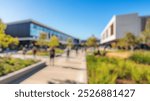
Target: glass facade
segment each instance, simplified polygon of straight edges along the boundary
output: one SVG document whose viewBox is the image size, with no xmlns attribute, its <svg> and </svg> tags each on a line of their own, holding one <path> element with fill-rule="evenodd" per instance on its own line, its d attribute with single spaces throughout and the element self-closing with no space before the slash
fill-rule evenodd
<svg viewBox="0 0 150 101">
<path fill-rule="evenodd" d="M 33 38 L 37 39 L 39 37 L 40 33 L 42 33 L 43 32 L 48 34 L 48 38 L 49 38 L 54 35 L 58 37 L 60 41 L 65 41 L 65 43 L 67 39 L 70 38 L 71 38 L 71 37 L 64 34 L 51 29 L 37 25 L 38 24 L 31 23 L 30 26 L 30 34 Z M 74 38 L 73 40 L 75 40 Z M 75 41 L 75 43 L 76 43 L 76 42 Z"/>
</svg>

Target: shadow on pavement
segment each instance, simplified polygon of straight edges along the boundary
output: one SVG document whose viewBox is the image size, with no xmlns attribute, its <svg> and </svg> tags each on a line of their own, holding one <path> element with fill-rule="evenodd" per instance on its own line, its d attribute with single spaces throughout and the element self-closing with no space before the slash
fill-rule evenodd
<svg viewBox="0 0 150 101">
<path fill-rule="evenodd" d="M 72 57 L 71 55 L 68 59 L 66 56 L 61 56 L 62 58 L 66 58 L 66 60 L 69 59 L 75 59 L 77 57 Z"/>
<path fill-rule="evenodd" d="M 54 79 L 50 81 L 49 80 L 48 84 L 80 84 L 80 83 L 75 81 L 69 80 L 60 80 Z"/>
<path fill-rule="evenodd" d="M 55 65 L 54 69 L 55 67 L 68 69 L 77 70 L 86 70 L 86 69 L 74 67 L 72 66 L 67 66 L 59 65 Z"/>
<path fill-rule="evenodd" d="M 18 84 L 25 80 L 36 73 L 40 71 L 47 66 L 47 65 L 44 67 L 42 67 L 34 70 L 25 75 L 20 77 L 20 78 L 13 81 L 8 84 Z"/>
</svg>

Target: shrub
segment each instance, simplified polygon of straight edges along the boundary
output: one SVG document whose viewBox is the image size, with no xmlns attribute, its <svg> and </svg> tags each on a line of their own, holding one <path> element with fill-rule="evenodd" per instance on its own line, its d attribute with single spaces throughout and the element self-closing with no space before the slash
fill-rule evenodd
<svg viewBox="0 0 150 101">
<path fill-rule="evenodd" d="M 32 59 L 24 60 L 16 58 L 12 58 L 4 57 L 2 58 L 0 58 L 0 76 L 5 75 L 7 74 L 18 70 L 28 66 L 37 62 L 38 61 L 30 60 Z"/>
<path fill-rule="evenodd" d="M 135 52 L 128 58 L 138 63 L 141 63 L 150 65 L 150 52 L 146 51 L 139 51 Z"/>
<path fill-rule="evenodd" d="M 124 83 L 125 80 L 127 84 L 128 83 L 150 83 L 150 65 L 139 64 L 131 60 L 127 60 L 118 58 L 98 57 L 96 57 L 92 55 L 88 55 L 87 58 L 87 63 L 88 75 L 89 83 L 94 83 L 111 84 L 118 83 L 118 82 L 116 81 L 121 80 L 119 83 Z"/>
</svg>

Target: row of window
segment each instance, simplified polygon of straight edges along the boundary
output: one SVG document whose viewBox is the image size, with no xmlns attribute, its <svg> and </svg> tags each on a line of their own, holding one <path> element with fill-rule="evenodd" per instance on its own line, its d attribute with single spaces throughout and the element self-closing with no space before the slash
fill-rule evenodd
<svg viewBox="0 0 150 101">
<path fill-rule="evenodd" d="M 104 40 L 113 35 L 114 35 L 114 24 L 112 24 L 106 31 L 103 35 L 102 38 Z"/>
<path fill-rule="evenodd" d="M 49 37 L 54 35 L 57 36 L 61 41 L 65 41 L 70 37 L 66 35 L 65 35 L 62 33 L 52 30 L 51 30 L 47 28 L 43 27 L 33 24 L 31 24 L 30 27 L 31 36 L 35 37 L 33 38 L 38 38 L 40 34 L 40 33 L 44 32 L 48 34 L 48 38 L 51 38 Z"/>
</svg>

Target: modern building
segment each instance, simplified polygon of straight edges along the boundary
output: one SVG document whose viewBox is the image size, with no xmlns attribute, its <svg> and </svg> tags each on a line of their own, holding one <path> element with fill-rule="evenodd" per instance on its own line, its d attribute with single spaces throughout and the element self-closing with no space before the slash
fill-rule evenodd
<svg viewBox="0 0 150 101">
<path fill-rule="evenodd" d="M 121 38 L 125 36 L 125 33 L 130 32 L 134 34 L 136 36 L 138 36 L 145 28 L 146 22 L 149 17 L 150 19 L 150 16 L 140 16 L 136 13 L 132 13 L 134 14 L 118 15 L 116 15 L 112 17 L 112 18 L 105 28 L 101 34 L 101 39 L 100 43 L 103 45 L 109 44 L 116 41 L 116 40 Z"/>
<path fill-rule="evenodd" d="M 47 33 L 47 37 L 48 35 L 47 39 L 48 39 L 52 36 L 54 35 L 58 37 L 60 41 L 61 44 L 66 44 L 66 40 L 69 38 L 71 38 L 72 39 L 74 44 L 79 44 L 79 39 L 74 37 L 70 35 L 60 31 L 56 29 L 50 27 L 46 25 L 45 25 L 33 20 L 23 20 L 25 21 L 20 21 L 9 23 L 7 25 L 6 33 L 9 34 L 14 37 L 18 37 L 19 40 L 21 44 L 30 44 L 31 42 L 36 41 L 39 37 L 40 33 Z"/>
</svg>

